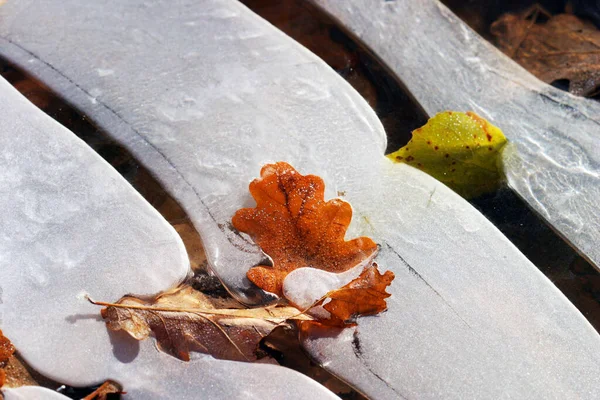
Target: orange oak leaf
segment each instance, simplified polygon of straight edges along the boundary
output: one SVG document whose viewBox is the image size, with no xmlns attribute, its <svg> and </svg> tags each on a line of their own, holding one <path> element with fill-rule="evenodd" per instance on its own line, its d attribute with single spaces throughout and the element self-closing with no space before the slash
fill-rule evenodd
<svg viewBox="0 0 600 400">
<path fill-rule="evenodd" d="M 392 295 L 385 291 L 395 277 L 391 270 L 381 274 L 375 262 L 365 268 L 359 276 L 345 286 L 329 292 L 319 301 L 313 307 L 321 306 L 331 314 L 328 318 L 318 318 L 314 320 L 307 320 L 297 321 L 301 332 L 308 332 L 314 327 L 342 327 L 356 326 L 356 317 L 379 314 L 387 309 L 386 299 Z"/>
<path fill-rule="evenodd" d="M 330 318 L 325 320 L 319 320 L 322 324 L 327 325 L 342 326 L 355 325 L 356 317 L 361 316 L 374 315 L 385 311 L 387 308 L 386 300 L 391 294 L 387 293 L 386 289 L 391 283 L 395 277 L 394 273 L 390 271 L 381 274 L 378 269 L 378 265 L 374 263 L 364 269 L 361 275 L 343 287 L 332 291 L 327 294 L 325 299 L 319 303 L 323 304 L 329 299 L 331 300 L 322 306 L 331 314 Z"/>
<path fill-rule="evenodd" d="M 352 216 L 352 209 L 349 203 L 339 199 L 324 201 L 324 181 L 317 176 L 309 175 L 303 176 L 285 161 L 263 166 L 260 178 L 255 180 L 250 184 L 250 192 L 257 204 L 255 208 L 246 208 L 238 210 L 231 221 L 236 229 L 249 235 L 273 261 L 273 266 L 259 266 L 251 268 L 247 274 L 248 279 L 264 290 L 281 296 L 283 281 L 286 275 L 297 268 L 310 267 L 338 273 L 350 269 L 369 257 L 376 251 L 377 246 L 370 238 L 361 237 L 348 241 L 343 240 Z"/>
</svg>

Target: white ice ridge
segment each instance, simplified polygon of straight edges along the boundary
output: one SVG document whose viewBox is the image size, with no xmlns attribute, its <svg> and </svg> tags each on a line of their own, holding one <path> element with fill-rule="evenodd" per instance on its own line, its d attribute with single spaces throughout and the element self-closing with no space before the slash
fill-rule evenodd
<svg viewBox="0 0 600 400">
<path fill-rule="evenodd" d="M 438 0 L 404 1 L 388 1 L 382 0 L 347 2 L 335 0 L 310 0 L 332 16 L 376 53 L 406 86 L 411 94 L 430 116 L 443 110 L 474 111 L 500 127 L 514 146 L 514 151 L 505 152 L 504 163 L 509 185 L 534 209 L 597 267 L 600 268 L 600 210 L 597 200 L 600 196 L 600 105 L 597 101 L 573 96 L 540 81 L 473 31 Z"/>
<path fill-rule="evenodd" d="M 81 109 L 100 126 L 129 149 L 161 182 L 186 210 L 202 237 L 211 267 L 239 299 L 247 303 L 260 303 L 264 298 L 245 278 L 245 271 L 265 258 L 247 238 L 236 234 L 230 228 L 231 218 L 237 209 L 249 204 L 247 187 L 265 162 L 283 160 L 321 175 L 330 182 L 342 183 L 359 173 L 355 161 L 366 159 L 355 152 L 356 145 L 364 140 L 374 147 L 378 156 L 384 151 L 386 139 L 378 119 L 361 96 L 322 61 L 234 0 L 185 0 L 175 4 L 168 0 L 148 2 L 142 0 L 90 2 L 75 0 L 20 0 L 8 3 L 0 9 L 0 53 L 36 76 Z M 114 71 L 111 75 L 100 76 L 97 69 Z M 335 186 L 329 185 L 329 195 L 335 194 Z M 344 138 L 332 146 L 333 137 Z M 85 48 L 85 57 L 78 53 Z"/>
<path fill-rule="evenodd" d="M 125 398 L 138 399 L 247 398 L 248 394 L 266 399 L 281 395 L 287 398 L 304 398 L 306 391 L 317 398 L 336 398 L 333 394 L 310 379 L 283 367 L 222 361 L 206 357 L 188 364 L 158 352 L 151 340 L 140 343 L 123 334 L 109 333 L 99 314 L 99 307 L 90 304 L 80 295 L 84 290 L 96 299 L 115 301 L 127 293 L 149 295 L 168 289 L 187 276 L 189 263 L 182 241 L 171 226 L 108 164 L 76 136 L 32 105 L 4 80 L 0 78 L 0 225 L 2 229 L 0 236 L 0 329 L 10 338 L 27 362 L 42 374 L 61 383 L 77 386 L 98 384 L 109 378 L 120 382 L 128 393 Z M 25 389 L 6 396 L 36 398 L 38 389 Z"/>
<path fill-rule="evenodd" d="M 19 388 L 9 389 L 3 389 L 4 400 L 66 400 L 70 399 L 70 398 L 54 391 L 43 387 L 35 386 L 24 386 Z"/>
<path fill-rule="evenodd" d="M 303 174 L 319 174 L 327 184 L 326 198 L 342 191 L 353 207 L 354 219 L 347 236 L 369 235 L 382 247 L 376 261 L 381 269 L 395 272 L 388 311 L 377 317 L 361 319 L 357 335 L 351 330 L 307 341 L 307 350 L 327 368 L 371 398 L 497 398 L 504 397 L 557 398 L 600 397 L 600 338 L 591 326 L 554 286 L 494 226 L 463 199 L 426 174 L 405 165 L 395 165 L 383 156 L 386 134 L 372 109 L 352 88 L 318 58 L 233 0 L 180 1 L 126 1 L 82 2 L 74 0 L 23 0 L 0 7 L 0 52 L 63 95 L 126 146 L 153 171 L 190 214 L 202 236 L 212 267 L 239 298 L 249 302 L 261 300 L 244 279 L 247 270 L 264 258 L 247 236 L 237 234 L 229 224 L 236 209 L 253 204 L 247 188 L 265 163 L 287 160 Z M 115 73 L 99 78 L 97 68 L 111 69 Z M 92 90 L 97 102 L 88 101 Z"/>
</svg>

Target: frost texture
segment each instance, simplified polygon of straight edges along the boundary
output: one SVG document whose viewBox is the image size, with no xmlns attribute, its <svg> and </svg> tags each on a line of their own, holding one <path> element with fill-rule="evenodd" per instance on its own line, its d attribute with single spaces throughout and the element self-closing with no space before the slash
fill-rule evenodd
<svg viewBox="0 0 600 400">
<path fill-rule="evenodd" d="M 54 391 L 46 388 L 35 386 L 26 386 L 13 389 L 5 389 L 3 392 L 5 400 L 37 400 L 41 399 L 48 400 L 67 400 L 71 398 L 65 396 Z"/>
<path fill-rule="evenodd" d="M 393 70 L 424 109 L 430 116 L 445 110 L 471 110 L 501 127 L 508 140 L 515 145 L 515 152 L 504 155 L 505 172 L 509 185 L 533 208 L 600 269 L 600 221 L 597 200 L 600 196 L 600 106 L 597 102 L 575 97 L 541 82 L 480 37 L 437 0 L 380 2 L 375 7 L 362 1 L 348 5 L 332 0 L 310 0 L 340 20 L 375 52 Z"/>
<path fill-rule="evenodd" d="M 84 110 L 129 148 L 157 174 L 193 217 L 200 230 L 213 267 L 242 300 L 260 301 L 244 282 L 246 271 L 263 259 L 255 246 L 227 226 L 239 206 L 253 206 L 246 187 L 263 165 L 280 159 L 291 163 L 303 174 L 319 174 L 327 184 L 326 200 L 344 191 L 355 212 L 347 237 L 369 236 L 382 246 L 376 261 L 396 275 L 385 314 L 360 320 L 359 331 L 350 330 L 307 342 L 309 352 L 328 368 L 372 398 L 472 398 L 533 397 L 546 398 L 599 397 L 600 337 L 561 293 L 479 213 L 455 193 L 423 173 L 406 165 L 395 165 L 384 157 L 385 137 L 382 126 L 366 102 L 321 61 L 234 1 L 173 2 L 48 0 L 9 2 L 0 9 L 0 37 L 9 37 L 12 44 L 0 38 L 0 52 L 38 76 Z M 444 105 L 456 109 L 471 109 L 497 122 L 500 118 L 472 106 Z M 382 7 L 399 7 L 412 2 L 382 2 Z M 216 375 L 233 363 L 211 366 Z M 114 74 L 98 76 L 98 68 L 113 70 Z M 415 53 L 398 53 L 398 57 L 411 60 Z M 253 375 L 258 367 L 235 364 L 238 370 L 252 367 Z M 267 381 L 280 379 L 259 371 Z M 510 124 L 520 124 L 523 119 L 517 116 Z M 28 63 L 33 53 L 42 58 Z M 51 13 L 53 24 L 43 23 Z M 510 86 L 502 95 L 512 95 Z M 77 52 L 86 48 L 85 57 Z M 346 8 L 358 6 L 344 2 Z"/>
<path fill-rule="evenodd" d="M 130 399 L 197 398 L 239 398 L 245 390 L 258 397 L 304 398 L 300 393 L 309 393 L 317 398 L 335 398 L 333 394 L 311 380 L 293 371 L 275 366 L 217 361 L 208 357 L 187 364 L 157 351 L 151 341 L 139 343 L 122 335 L 108 332 L 98 314 L 99 309 L 81 298 L 80 294 L 84 289 L 97 298 L 118 298 L 125 293 L 150 294 L 167 289 L 186 277 L 189 267 L 183 244 L 171 226 L 111 167 L 74 135 L 33 106 L 5 81 L 0 78 L 0 167 L 3 171 L 0 183 L 0 218 L 4 234 L 0 236 L 1 328 L 31 365 L 41 373 L 60 382 L 77 386 L 97 384 L 111 378 L 124 385 Z M 41 398 L 40 389 L 9 391 L 8 398 Z"/>
<path fill-rule="evenodd" d="M 245 277 L 245 272 L 265 258 L 247 237 L 234 234 L 228 227 L 235 210 L 249 203 L 246 188 L 262 165 L 283 159 L 298 168 L 309 170 L 327 181 L 342 183 L 350 176 L 357 176 L 367 156 L 352 155 L 357 143 L 367 137 L 381 153 L 385 147 L 385 136 L 375 115 L 366 111 L 368 106 L 356 92 L 323 62 L 234 0 L 182 1 L 176 7 L 169 0 L 82 2 L 78 0 L 25 0 L 6 4 L 0 10 L 0 52 L 40 78 L 83 110 L 125 146 L 153 172 L 190 215 L 204 242 L 211 267 L 244 303 L 261 303 L 266 296 L 252 289 Z M 331 146 L 332 137 L 347 137 L 335 147 Z M 336 191 L 335 185 L 328 185 L 326 196 L 331 197 Z M 108 75 L 98 72 L 98 68 L 115 72 Z M 56 19 L 45 23 L 50 12 Z M 86 49 L 85 57 L 80 56 L 79 49 Z"/>
</svg>

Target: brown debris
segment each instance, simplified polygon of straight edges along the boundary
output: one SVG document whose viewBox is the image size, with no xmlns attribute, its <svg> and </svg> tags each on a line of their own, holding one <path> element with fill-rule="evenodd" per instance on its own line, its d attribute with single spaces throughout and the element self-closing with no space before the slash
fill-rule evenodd
<svg viewBox="0 0 600 400">
<path fill-rule="evenodd" d="M 576 95 L 590 97 L 596 95 L 600 90 L 600 31 L 591 23 L 569 14 L 550 15 L 540 7 L 536 6 L 521 14 L 505 14 L 492 24 L 491 31 L 500 49 L 541 80 L 550 84 L 557 81 L 565 80 L 569 82 L 569 92 Z M 543 18 L 547 18 L 547 22 L 539 22 Z"/>
<path fill-rule="evenodd" d="M 189 286 L 183 286 L 171 292 L 164 293 L 149 301 L 144 301 L 131 296 L 126 296 L 114 304 L 95 302 L 95 304 L 107 306 L 101 313 L 110 330 L 123 330 L 138 340 L 143 340 L 152 335 L 156 338 L 158 348 L 163 351 L 185 361 L 189 361 L 191 351 L 209 354 L 218 359 L 241 361 L 257 361 L 256 350 L 259 342 L 276 327 L 283 324 L 289 319 L 300 318 L 310 318 L 300 314 L 298 310 L 292 307 L 266 307 L 250 309 L 226 308 L 227 306 L 240 306 L 231 299 L 215 299 L 207 296 Z"/>
</svg>

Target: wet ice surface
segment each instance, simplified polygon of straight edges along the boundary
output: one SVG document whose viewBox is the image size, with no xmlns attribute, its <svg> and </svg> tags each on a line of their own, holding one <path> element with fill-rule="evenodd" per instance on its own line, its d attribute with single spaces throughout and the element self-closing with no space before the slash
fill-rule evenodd
<svg viewBox="0 0 600 400">
<path fill-rule="evenodd" d="M 53 400 L 67 400 L 70 398 L 52 390 L 41 387 L 33 386 L 27 386 L 14 389 L 4 389 L 3 392 L 5 400 L 38 400 L 42 399 Z"/>
<path fill-rule="evenodd" d="M 208 358 L 186 363 L 157 351 L 151 341 L 140 342 L 140 347 L 122 354 L 122 362 L 115 370 L 122 378 L 117 381 L 126 383 L 124 390 L 128 393 L 122 396 L 124 400 L 169 399 L 295 399 L 299 400 L 309 398 L 335 400 L 339 398 L 316 382 L 290 369 L 273 365 L 244 363 L 227 361 L 217 361 Z M 20 399 L 26 400 L 53 399 L 68 399 L 47 389 L 29 387 L 3 390 L 7 400 Z M 136 354 L 135 361 L 127 361 Z"/>
<path fill-rule="evenodd" d="M 339 184 L 359 175 L 360 165 L 369 157 L 353 151 L 357 142 L 368 138 L 379 154 L 385 149 L 385 137 L 378 120 L 361 97 L 323 62 L 235 1 L 184 1 L 176 7 L 169 1 L 112 1 L 100 3 L 55 0 L 13 2 L 0 10 L 0 52 L 35 75 L 75 104 L 127 147 L 161 182 L 185 209 L 202 236 L 211 267 L 243 302 L 262 302 L 262 293 L 251 289 L 244 272 L 265 258 L 246 237 L 236 235 L 230 228 L 231 217 L 238 208 L 250 204 L 246 188 L 265 162 L 284 160 Z M 347 137 L 335 147 L 331 146 L 331 135 Z M 112 70 L 112 74 L 98 74 L 98 68 Z M 330 183 L 328 196 L 335 194 L 336 187 Z M 50 23 L 44 22 L 51 13 L 55 19 Z M 83 58 L 76 49 L 86 49 Z"/>
<path fill-rule="evenodd" d="M 293 271 L 286 276 L 283 283 L 283 296 L 302 311 L 310 307 L 331 291 L 342 287 L 349 283 L 360 275 L 364 268 L 372 263 L 376 253 L 359 264 L 342 273 L 334 273 L 310 267 L 299 268 Z M 323 318 L 328 318 L 328 312 L 323 309 L 324 314 Z M 310 311 L 314 315 L 315 308 Z"/>
<path fill-rule="evenodd" d="M 596 101 L 575 97 L 541 82 L 480 37 L 443 5 L 435 0 L 419 2 L 401 1 L 389 2 L 382 0 L 371 2 L 346 3 L 333 0 L 310 0 L 339 21 L 369 46 L 392 69 L 430 116 L 444 110 L 473 110 L 501 128 L 509 140 L 516 145 L 513 152 L 506 152 L 504 161 L 509 184 L 521 197 L 592 262 L 600 269 L 600 223 L 597 199 L 600 194 L 600 104 Z"/>
<path fill-rule="evenodd" d="M 131 399 L 196 398 L 246 398 L 251 394 L 265 399 L 280 393 L 287 398 L 300 398 L 300 393 L 309 393 L 317 398 L 336 398 L 333 394 L 303 375 L 282 367 L 221 361 L 206 357 L 190 363 L 184 363 L 156 350 L 151 340 L 140 343 L 123 334 L 109 333 L 99 315 L 99 309 L 83 299 L 83 293 L 102 300 L 115 301 L 125 294 L 149 295 L 169 288 L 185 278 L 189 270 L 188 259 L 182 242 L 171 226 L 111 167 L 78 138 L 32 105 L 5 81 L 0 78 L 0 166 L 3 172 L 0 178 L 0 219 L 3 228 L 0 237 L 0 294 L 0 328 L 13 342 L 28 363 L 42 374 L 59 382 L 75 386 L 94 385 L 110 378 L 122 384 Z M 39 388 L 9 392 L 8 398 L 40 398 Z"/>
<path fill-rule="evenodd" d="M 598 335 L 565 297 L 474 208 L 434 179 L 406 165 L 394 165 L 383 156 L 386 135 L 372 110 L 345 82 L 319 60 L 234 1 L 180 2 L 124 2 L 84 3 L 73 0 L 8 2 L 0 11 L 0 51 L 37 76 L 91 116 L 147 164 L 186 209 L 202 235 L 212 266 L 235 294 L 249 302 L 260 300 L 260 294 L 249 291 L 244 273 L 262 257 L 251 242 L 231 230 L 229 222 L 236 209 L 253 204 L 246 187 L 267 161 L 288 161 L 303 174 L 319 174 L 325 181 L 327 199 L 342 191 L 356 212 L 348 236 L 370 235 L 382 246 L 376 262 L 397 275 L 390 289 L 389 310 L 381 316 L 361 319 L 357 336 L 350 330 L 306 342 L 307 348 L 324 366 L 372 398 L 528 397 L 547 398 L 597 397 L 600 386 L 600 341 Z M 152 378 L 126 390 L 139 394 Z M 258 367 L 236 363 L 236 371 Z M 271 382 L 280 381 L 265 372 L 260 375 Z M 298 390 L 286 381 L 288 395 Z M 84 58 L 75 49 L 86 49 Z M 129 371 L 124 363 L 120 376 Z M 258 379 L 252 373 L 244 379 Z M 98 73 L 99 68 L 113 73 Z"/>
<path fill-rule="evenodd" d="M 185 277 L 188 269 L 187 257 L 180 239 L 166 221 L 105 162 L 72 134 L 25 100 L 6 81 L 0 80 L 0 141 L 2 174 L 0 180 L 0 218 L 3 227 L 0 239 L 0 283 L 2 287 L 2 328 L 28 360 L 36 359 L 35 366 L 53 378 L 80 384 L 96 383 L 106 372 L 106 358 L 112 358 L 110 340 L 96 309 L 77 296 L 83 291 L 110 300 L 116 300 L 126 293 L 151 294 L 173 285 Z M 81 345 L 78 359 L 62 356 L 72 344 L 65 338 L 85 338 L 94 331 L 94 339 Z M 55 358 L 59 353 L 64 371 L 58 371 Z M 46 356 L 38 358 L 41 348 Z"/>
<path fill-rule="evenodd" d="M 360 319 L 357 331 L 348 329 L 336 337 L 327 336 L 305 341 L 308 352 L 335 374 L 349 381 L 371 398 L 540 398 L 579 398 L 599 395 L 600 354 L 588 350 L 600 347 L 600 338 L 587 322 L 550 282 L 536 269 L 482 216 L 447 188 L 405 165 L 387 165 L 382 162 L 379 181 L 370 176 L 370 187 L 389 186 L 399 189 L 375 193 L 383 204 L 398 204 L 397 208 L 377 209 L 369 205 L 374 191 L 356 196 L 351 203 L 367 215 L 375 215 L 373 239 L 382 245 L 377 261 L 381 269 L 391 268 L 397 277 L 389 289 L 388 311 L 377 317 Z"/>
</svg>

